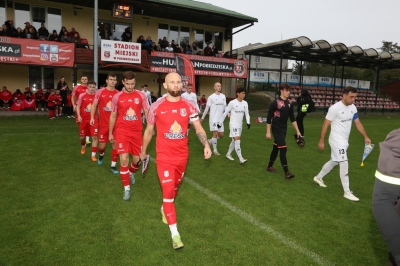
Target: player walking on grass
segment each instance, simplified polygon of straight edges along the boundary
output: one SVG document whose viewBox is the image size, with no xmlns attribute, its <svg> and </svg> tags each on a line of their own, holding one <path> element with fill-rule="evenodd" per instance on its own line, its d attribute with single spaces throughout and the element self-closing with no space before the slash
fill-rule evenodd
<svg viewBox="0 0 400 266">
<path fill-rule="evenodd" d="M 200 112 L 200 110 L 197 101 L 197 97 L 195 93 L 192 93 L 193 86 L 190 82 L 187 86 L 186 92 L 182 93 L 181 96 L 184 99 L 191 101 L 195 106 L 197 111 Z M 189 120 L 188 128 L 187 133 L 188 134 L 189 134 L 191 121 Z"/>
<path fill-rule="evenodd" d="M 271 127 L 274 140 L 274 144 L 266 170 L 273 173 L 278 173 L 273 167 L 273 165 L 279 153 L 280 153 L 280 158 L 281 164 L 285 173 L 285 178 L 290 179 L 295 176 L 291 173 L 290 174 L 288 167 L 286 154 L 287 152 L 287 148 L 285 140 L 287 131 L 287 121 L 289 117 L 292 124 L 296 131 L 297 136 L 300 137 L 301 135 L 294 117 L 293 104 L 288 98 L 290 94 L 290 85 L 284 83 L 279 86 L 280 96 L 275 100 L 271 103 L 268 114 L 267 118 L 266 131 L 266 139 L 271 139 Z"/>
<path fill-rule="evenodd" d="M 200 123 L 196 107 L 189 101 L 180 97 L 182 90 L 182 81 L 180 76 L 176 73 L 171 73 L 166 76 L 164 86 L 168 93 L 167 96 L 152 104 L 147 119 L 148 124 L 144 133 L 141 157 L 142 161 L 146 156 L 146 150 L 152 138 L 154 127 L 157 126 L 156 147 L 156 155 L 157 171 L 163 195 L 163 203 L 161 209 L 162 219 L 165 224 L 168 224 L 171 233 L 173 248 L 176 250 L 182 249 L 184 246 L 177 228 L 176 212 L 174 202 L 177 195 L 179 186 L 182 181 L 186 167 L 189 153 L 188 148 L 188 139 L 187 134 L 188 124 L 187 122 L 190 118 L 200 142 L 204 145 L 204 158 L 207 159 L 211 157 L 211 151 L 208 143 L 206 134 Z"/>
<path fill-rule="evenodd" d="M 73 111 L 76 112 L 76 104 L 78 99 L 80 95 L 81 94 L 86 92 L 88 85 L 88 80 L 87 76 L 83 75 L 81 77 L 81 84 L 74 87 L 73 91 L 72 92 L 72 97 L 71 99 L 73 107 Z M 91 143 L 89 139 L 89 136 L 86 136 L 86 144 L 88 145 L 92 144 Z M 76 121 L 78 124 L 77 118 L 76 116 Z"/>
<path fill-rule="evenodd" d="M 209 123 L 210 129 L 213 133 L 212 138 L 208 141 L 213 147 L 213 153 L 216 155 L 220 155 L 217 149 L 217 139 L 224 137 L 224 125 L 220 124 L 221 118 L 223 114 L 226 107 L 226 99 L 225 95 L 221 93 L 222 87 L 221 89 L 221 85 L 218 81 L 214 86 L 215 93 L 214 93 L 208 97 L 206 108 L 204 112 L 200 121 L 203 122 L 203 121 L 209 109 L 210 110 Z"/>
<path fill-rule="evenodd" d="M 92 136 L 93 141 L 91 159 L 93 162 L 97 161 L 96 155 L 97 149 L 98 140 L 97 136 L 98 130 L 98 118 L 96 113 L 94 118 L 94 122 L 91 126 L 90 119 L 91 121 L 91 111 L 93 107 L 96 86 L 96 82 L 92 81 L 88 81 L 88 88 L 86 92 L 80 94 L 76 105 L 77 119 L 79 123 L 79 127 L 81 147 L 81 154 L 85 154 L 86 150 L 86 141 L 85 136 Z"/>
<path fill-rule="evenodd" d="M 99 143 L 98 147 L 99 155 L 97 163 L 101 165 L 103 161 L 106 146 L 109 141 L 109 124 L 110 116 L 112 109 L 112 97 L 119 92 L 114 88 L 117 82 L 117 78 L 115 73 L 110 72 L 107 76 L 106 82 L 107 86 L 96 91 L 92 109 L 91 114 L 90 124 L 94 125 L 95 121 L 95 117 L 98 112 L 99 118 L 99 126 L 98 139 Z M 112 149 L 111 154 L 111 170 L 114 174 L 118 174 L 119 172 L 116 167 L 116 165 L 118 158 L 118 154 L 116 149 Z"/>
<path fill-rule="evenodd" d="M 236 93 L 237 99 L 230 101 L 222 117 L 221 125 L 225 119 L 229 112 L 230 114 L 230 120 L 229 124 L 230 132 L 229 138 L 230 136 L 232 139 L 226 156 L 230 161 L 235 159 L 231 156 L 232 150 L 233 152 L 234 148 L 237 154 L 241 165 L 242 164 L 248 161 L 242 157 L 240 142 L 241 142 L 240 137 L 241 137 L 243 121 L 243 117 L 245 114 L 247 124 L 247 128 L 250 129 L 250 119 L 248 105 L 246 101 L 244 100 L 245 96 L 245 92 L 244 88 L 237 88 Z"/>
<path fill-rule="evenodd" d="M 130 184 L 135 184 L 134 174 L 139 168 L 141 162 L 140 157 L 142 141 L 142 128 L 143 128 L 141 112 L 143 108 L 146 118 L 148 113 L 149 105 L 146 96 L 144 93 L 135 89 L 136 79 L 136 74 L 131 71 L 127 71 L 123 73 L 123 79 L 122 81 L 124 88 L 112 98 L 112 111 L 110 115 L 109 128 L 109 140 L 114 146 L 120 158 L 120 175 L 124 188 L 123 200 L 129 201 L 131 196 L 130 189 Z M 129 166 L 129 154 L 132 154 L 133 160 Z"/>
<path fill-rule="evenodd" d="M 325 138 L 329 125 L 331 125 L 331 129 L 329 137 L 329 144 L 331 148 L 331 158 L 322 168 L 322 169 L 318 175 L 314 177 L 314 181 L 322 187 L 326 187 L 322 179 L 326 175 L 338 164 L 340 168 L 340 177 L 344 191 L 344 197 L 352 201 L 359 201 L 359 198 L 355 197 L 349 187 L 348 164 L 347 151 L 349 144 L 348 142 L 353 120 L 356 126 L 356 127 L 363 137 L 366 143 L 371 144 L 371 141 L 368 137 L 359 119 L 356 106 L 353 104 L 357 95 L 357 90 L 350 86 L 349 86 L 344 89 L 343 93 L 342 100 L 336 103 L 332 106 L 329 109 L 322 127 L 320 139 L 318 146 L 319 150 L 324 150 L 324 144 Z"/>
</svg>

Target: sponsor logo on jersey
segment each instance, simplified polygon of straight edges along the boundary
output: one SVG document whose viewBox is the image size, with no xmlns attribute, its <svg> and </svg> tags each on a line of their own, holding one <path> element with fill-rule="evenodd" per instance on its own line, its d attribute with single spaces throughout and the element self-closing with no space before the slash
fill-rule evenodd
<svg viewBox="0 0 400 266">
<path fill-rule="evenodd" d="M 167 180 L 163 180 L 162 183 L 165 183 L 172 182 L 172 179 L 165 179 Z"/>
<path fill-rule="evenodd" d="M 175 120 L 173 124 L 172 124 L 170 128 L 169 133 L 164 133 L 164 137 L 168 139 L 182 139 L 186 137 L 186 134 L 184 133 L 182 133 L 182 126 Z"/>
<path fill-rule="evenodd" d="M 127 111 L 125 117 L 124 115 L 123 119 L 129 121 L 135 120 L 138 120 L 138 118 L 134 110 L 130 107 Z"/>
<path fill-rule="evenodd" d="M 103 109 L 105 111 L 111 112 L 112 110 L 112 103 L 110 100 Z"/>
<path fill-rule="evenodd" d="M 84 112 L 91 112 L 91 110 L 92 104 L 90 103 L 84 108 Z"/>
<path fill-rule="evenodd" d="M 187 113 L 186 108 L 181 108 L 180 111 L 180 115 L 184 117 L 188 114 Z"/>
</svg>

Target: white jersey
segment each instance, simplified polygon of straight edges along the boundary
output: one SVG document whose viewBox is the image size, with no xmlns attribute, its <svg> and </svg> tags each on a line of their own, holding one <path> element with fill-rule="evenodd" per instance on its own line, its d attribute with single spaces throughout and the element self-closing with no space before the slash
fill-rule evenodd
<svg viewBox="0 0 400 266">
<path fill-rule="evenodd" d="M 200 110 L 198 104 L 198 102 L 197 97 L 195 93 L 190 93 L 190 94 L 186 92 L 185 92 L 181 94 L 181 97 L 190 101 L 194 104 L 198 112 Z"/>
<path fill-rule="evenodd" d="M 340 145 L 348 145 L 348 141 L 349 137 L 351 131 L 352 121 L 358 119 L 357 109 L 354 104 L 346 106 L 340 101 L 329 108 L 328 112 L 326 116 L 326 119 L 331 121 L 331 129 L 329 139 L 329 144 Z"/>
<path fill-rule="evenodd" d="M 230 128 L 242 128 L 243 122 L 243 117 L 245 114 L 247 124 L 250 124 L 250 118 L 249 114 L 248 105 L 246 101 L 245 100 L 239 101 L 237 99 L 233 99 L 235 100 L 230 101 L 223 115 L 221 123 L 223 123 L 224 120 L 229 112 L 231 113 L 230 118 Z"/>
<path fill-rule="evenodd" d="M 203 114 L 202 118 L 203 120 L 208 111 L 209 108 L 210 110 L 210 115 L 209 122 L 214 122 L 216 123 L 221 122 L 221 118 L 223 114 L 226 107 L 226 99 L 225 95 L 221 93 L 217 95 L 217 94 L 214 93 L 208 97 L 207 102 L 206 109 Z"/>
<path fill-rule="evenodd" d="M 147 90 L 148 91 L 143 90 L 141 91 L 145 94 L 149 104 L 150 106 L 152 103 L 151 96 L 151 92 Z"/>
</svg>

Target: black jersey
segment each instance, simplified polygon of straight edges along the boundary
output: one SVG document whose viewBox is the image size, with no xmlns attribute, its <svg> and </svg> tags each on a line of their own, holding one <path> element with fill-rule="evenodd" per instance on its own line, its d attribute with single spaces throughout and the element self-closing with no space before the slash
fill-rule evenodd
<svg viewBox="0 0 400 266">
<path fill-rule="evenodd" d="M 281 131 L 286 132 L 287 128 L 287 121 L 289 117 L 291 122 L 292 122 L 296 121 L 295 120 L 292 101 L 288 100 L 290 99 L 284 100 L 280 97 L 279 97 L 271 103 L 268 114 L 267 119 L 267 124 L 272 124 L 272 130 L 275 131 Z"/>
</svg>

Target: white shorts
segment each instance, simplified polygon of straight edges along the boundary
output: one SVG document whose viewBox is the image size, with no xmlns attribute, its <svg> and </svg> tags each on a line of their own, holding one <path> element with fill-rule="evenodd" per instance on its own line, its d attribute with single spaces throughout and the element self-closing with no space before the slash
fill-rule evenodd
<svg viewBox="0 0 400 266">
<path fill-rule="evenodd" d="M 341 162 L 346 161 L 348 160 L 347 153 L 348 145 L 335 145 L 330 143 L 331 151 L 331 160 L 335 162 Z"/>
<path fill-rule="evenodd" d="M 242 128 L 231 127 L 230 125 L 230 132 L 229 137 L 239 137 L 241 136 Z"/>
<path fill-rule="evenodd" d="M 224 132 L 224 124 L 222 123 L 220 123 L 221 127 L 219 129 L 217 126 L 218 123 L 216 122 L 211 122 L 209 123 L 210 129 L 210 131 L 213 131 Z"/>
</svg>

